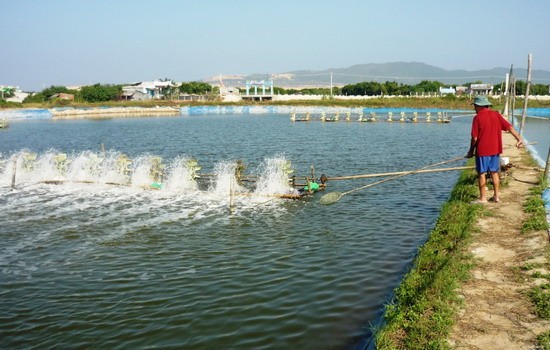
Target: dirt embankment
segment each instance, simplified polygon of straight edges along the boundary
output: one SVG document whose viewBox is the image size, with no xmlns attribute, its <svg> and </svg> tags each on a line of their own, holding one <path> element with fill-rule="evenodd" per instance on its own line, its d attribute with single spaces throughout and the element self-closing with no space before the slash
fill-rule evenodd
<svg viewBox="0 0 550 350">
<path fill-rule="evenodd" d="M 140 116 L 155 115 L 180 115 L 180 109 L 176 107 L 156 106 L 158 107 L 120 107 L 98 108 L 64 108 L 58 109 L 54 108 L 49 110 L 53 117 L 57 119 L 91 118 L 99 117 L 103 118 L 107 116 L 112 117 Z"/>
<path fill-rule="evenodd" d="M 545 250 L 549 244 L 548 233 L 543 231 L 527 234 L 521 234 L 521 227 L 525 217 L 523 205 L 529 193 L 529 189 L 535 186 L 540 172 L 532 170 L 525 161 L 528 157 L 525 148 L 515 149 L 515 139 L 509 134 L 504 134 L 504 157 L 510 157 L 510 163 L 523 167 L 509 169 L 508 184 L 501 188 L 501 202 L 484 204 L 486 211 L 477 221 L 478 229 L 469 248 L 476 260 L 476 265 L 472 271 L 472 278 L 461 287 L 460 293 L 464 298 L 464 306 L 453 329 L 449 342 L 453 349 L 536 349 L 536 336 L 550 330 L 550 321 L 540 319 L 535 315 L 533 306 L 526 293 L 536 285 L 545 281 L 530 277 L 534 270 L 525 271 L 525 266 L 548 266 Z M 550 274 L 547 269 L 534 269 L 542 274 Z M 492 189 L 487 194 L 492 195 Z"/>
</svg>

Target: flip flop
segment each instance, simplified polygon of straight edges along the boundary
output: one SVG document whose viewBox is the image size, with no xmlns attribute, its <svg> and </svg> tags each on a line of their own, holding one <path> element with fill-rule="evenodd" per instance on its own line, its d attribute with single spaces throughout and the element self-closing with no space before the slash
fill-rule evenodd
<svg viewBox="0 0 550 350">
<path fill-rule="evenodd" d="M 490 202 L 499 203 L 500 201 L 499 199 L 495 199 L 495 197 L 490 197 L 488 201 Z"/>
</svg>

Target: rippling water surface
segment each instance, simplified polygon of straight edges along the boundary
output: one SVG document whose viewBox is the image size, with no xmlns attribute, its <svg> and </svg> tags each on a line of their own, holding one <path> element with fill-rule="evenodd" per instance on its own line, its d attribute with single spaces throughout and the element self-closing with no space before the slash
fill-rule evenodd
<svg viewBox="0 0 550 350">
<path fill-rule="evenodd" d="M 318 203 L 321 194 L 295 202 L 266 196 L 233 197 L 234 211 L 229 211 L 230 197 L 226 188 L 215 184 L 193 188 L 151 191 L 137 186 L 116 186 L 105 183 L 66 182 L 46 184 L 47 171 L 35 171 L 35 178 L 19 174 L 16 188 L 11 190 L 11 159 L 23 151 L 35 152 L 40 160 L 50 153 L 65 152 L 75 162 L 82 153 L 102 151 L 123 153 L 132 158 L 160 155 L 168 164 L 181 157 L 198 159 L 204 173 L 214 173 L 221 163 L 242 159 L 249 173 L 261 173 L 270 159 L 289 159 L 297 175 L 308 175 L 313 164 L 317 175 L 336 176 L 410 170 L 464 155 L 468 149 L 471 117 L 455 118 L 451 124 L 365 123 L 291 123 L 287 115 L 208 115 L 200 116 L 58 121 L 42 120 L 15 122 L 0 134 L 0 151 L 5 162 L 0 180 L 0 217 L 1 227 L 0 264 L 0 344 L 2 348 L 42 348 L 65 347 L 119 348 L 172 347 L 195 349 L 237 348 L 242 349 L 347 349 L 368 340 L 369 327 L 378 321 L 383 306 L 405 272 L 419 245 L 423 243 L 458 177 L 458 172 L 418 174 L 349 194 L 330 207 Z M 330 182 L 328 191 L 347 191 L 378 179 Z M 464 160 L 451 165 L 464 165 Z"/>
</svg>

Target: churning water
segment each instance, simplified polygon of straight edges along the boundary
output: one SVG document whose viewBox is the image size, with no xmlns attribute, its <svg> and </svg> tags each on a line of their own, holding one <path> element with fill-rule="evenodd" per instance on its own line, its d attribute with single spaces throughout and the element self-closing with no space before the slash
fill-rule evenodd
<svg viewBox="0 0 550 350">
<path fill-rule="evenodd" d="M 382 309 L 436 220 L 438 212 L 458 178 L 458 172 L 413 175 L 350 194 L 331 206 L 319 205 L 320 194 L 294 201 L 272 196 L 291 191 L 286 180 L 292 167 L 295 175 L 309 175 L 313 164 L 316 175 L 336 176 L 408 170 L 465 155 L 469 144 L 470 117 L 454 118 L 451 124 L 290 122 L 288 115 L 246 115 L 242 114 L 66 121 L 36 120 L 16 122 L 0 134 L 1 169 L 0 174 L 0 344 L 2 348 L 51 348 L 55 347 L 216 349 L 221 347 L 244 349 L 328 349 L 356 347 L 368 340 L 370 326 L 378 322 Z M 330 181 L 327 191 L 345 191 L 377 180 Z M 254 186 L 235 180 L 235 169 L 243 165 Z M 15 189 L 11 188 L 15 163 Z"/>
</svg>

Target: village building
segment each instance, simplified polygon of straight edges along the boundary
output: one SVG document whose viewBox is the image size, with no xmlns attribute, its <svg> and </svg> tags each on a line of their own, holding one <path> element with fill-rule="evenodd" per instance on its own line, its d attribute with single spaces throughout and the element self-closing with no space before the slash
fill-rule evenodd
<svg viewBox="0 0 550 350">
<path fill-rule="evenodd" d="M 19 86 L 5 85 L 0 85 L 0 99 L 5 100 L 8 102 L 15 102 L 22 103 L 25 98 L 30 95 L 28 92 L 24 92 L 19 89 Z"/>
<path fill-rule="evenodd" d="M 74 101 L 74 96 L 73 94 L 63 93 L 56 93 L 49 97 L 51 100 L 56 99 L 63 100 Z"/>
<path fill-rule="evenodd" d="M 274 93 L 273 80 L 265 81 L 264 80 L 258 81 L 250 80 L 252 81 L 246 81 L 246 93 L 242 97 L 243 100 L 258 101 L 268 100 L 272 100 Z M 261 93 L 258 92 L 258 88 L 261 88 Z M 253 91 L 250 90 L 253 89 Z"/>
<path fill-rule="evenodd" d="M 219 87 L 220 91 L 220 96 L 223 101 L 228 102 L 238 102 L 242 100 L 242 98 L 240 94 L 240 90 L 236 87 L 229 87 L 221 86 Z"/>
<path fill-rule="evenodd" d="M 452 94 L 455 95 L 456 93 L 456 89 L 452 87 L 439 87 L 439 93 L 442 95 Z"/>
<path fill-rule="evenodd" d="M 493 85 L 489 84 L 471 84 L 469 90 L 469 95 L 478 95 L 491 96 L 493 93 L 493 89 L 494 89 Z"/>
<path fill-rule="evenodd" d="M 494 86 L 490 84 L 472 84 L 468 87 L 466 86 L 456 86 L 455 88 L 451 87 L 439 87 L 439 94 L 442 95 L 452 94 L 457 96 L 461 96 L 466 94 L 471 95 L 476 95 L 492 96 L 494 91 Z"/>
<path fill-rule="evenodd" d="M 21 91 L 18 86 L 4 85 L 0 85 L 0 98 L 9 102 L 13 102 L 22 103 L 25 98 L 31 94 Z M 11 97 L 6 97 L 9 95 Z"/>
<path fill-rule="evenodd" d="M 134 100 L 138 101 L 147 100 L 156 100 L 161 99 L 172 93 L 179 85 L 171 81 L 160 81 L 156 80 L 151 82 L 136 82 L 122 87 L 122 98 L 126 100 Z"/>
<path fill-rule="evenodd" d="M 466 86 L 458 86 L 454 89 L 456 90 L 456 94 L 457 96 L 461 96 L 466 94 L 468 89 Z"/>
</svg>

